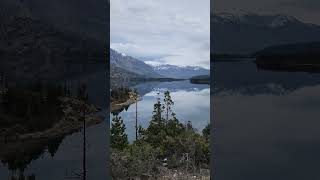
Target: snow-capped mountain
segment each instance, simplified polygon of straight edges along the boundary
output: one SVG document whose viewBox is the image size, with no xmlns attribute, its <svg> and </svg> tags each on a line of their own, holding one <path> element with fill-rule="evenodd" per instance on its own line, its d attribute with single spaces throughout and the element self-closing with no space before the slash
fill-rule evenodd
<svg viewBox="0 0 320 180">
<path fill-rule="evenodd" d="M 142 61 L 137 59 L 130 56 L 125 55 L 124 53 L 120 53 L 112 49 L 110 49 L 110 64 L 112 72 L 111 71 L 111 76 L 115 76 L 116 75 L 121 74 L 121 76 L 136 77 L 157 78 L 161 78 L 162 76 L 157 73 L 153 70 L 153 67 L 147 64 Z"/>
<path fill-rule="evenodd" d="M 211 14 L 212 40 L 213 44 L 212 47 L 214 53 L 224 53 L 247 54 L 253 53 L 266 47 L 281 44 L 288 44 L 305 42 L 316 41 L 320 41 L 320 26 L 315 24 L 305 23 L 292 16 L 280 15 L 262 15 L 251 13 L 240 13 L 238 14 L 224 13 Z"/>
<path fill-rule="evenodd" d="M 153 66 L 154 71 L 161 75 L 171 78 L 181 78 L 186 79 L 190 78 L 194 76 L 203 75 L 208 75 L 210 74 L 210 70 L 197 66 L 180 66 L 165 64 L 156 64 L 148 62 L 145 62 Z"/>
</svg>

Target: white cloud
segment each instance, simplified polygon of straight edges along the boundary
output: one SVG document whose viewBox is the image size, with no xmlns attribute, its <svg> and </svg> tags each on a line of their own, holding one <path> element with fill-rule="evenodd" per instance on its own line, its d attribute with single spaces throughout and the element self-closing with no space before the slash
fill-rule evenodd
<svg viewBox="0 0 320 180">
<path fill-rule="evenodd" d="M 191 0 L 129 0 L 116 0 L 111 2 L 111 16 L 110 21 L 111 33 L 111 47 L 122 53 L 137 57 L 149 57 L 149 60 L 178 65 L 198 65 L 209 68 L 210 58 L 210 0 L 201 0 L 197 1 Z M 203 63 L 207 60 L 207 64 Z"/>
</svg>

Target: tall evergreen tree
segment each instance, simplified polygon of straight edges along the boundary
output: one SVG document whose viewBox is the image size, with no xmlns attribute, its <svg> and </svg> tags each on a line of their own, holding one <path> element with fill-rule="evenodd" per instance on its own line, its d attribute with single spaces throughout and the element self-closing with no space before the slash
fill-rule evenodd
<svg viewBox="0 0 320 180">
<path fill-rule="evenodd" d="M 162 108 L 165 110 L 166 120 L 168 123 L 169 119 L 169 115 L 173 116 L 174 118 L 175 114 L 172 111 L 172 107 L 174 104 L 174 103 L 171 98 L 170 93 L 169 91 L 165 91 L 164 96 L 164 100 L 163 98 L 164 103 Z"/>
<path fill-rule="evenodd" d="M 202 133 L 204 137 L 207 142 L 210 140 L 210 122 L 202 131 Z"/>
<path fill-rule="evenodd" d="M 154 105 L 153 115 L 152 118 L 151 123 L 160 125 L 164 125 L 165 122 L 162 116 L 163 111 L 162 106 L 160 99 L 161 98 L 157 98 L 157 102 Z"/>
<path fill-rule="evenodd" d="M 191 121 L 188 121 L 186 125 L 186 129 L 189 131 L 194 131 L 194 129 Z"/>
<path fill-rule="evenodd" d="M 154 107 L 152 119 L 148 128 L 147 129 L 147 141 L 155 146 L 161 144 L 166 135 L 165 128 L 165 121 L 162 116 L 163 111 L 162 106 L 160 99 L 161 98 L 157 98 L 157 102 L 154 105 Z"/>
<path fill-rule="evenodd" d="M 115 149 L 123 150 L 128 144 L 128 138 L 126 133 L 125 132 L 126 127 L 125 126 L 121 117 L 116 115 L 117 116 L 114 116 L 112 120 L 111 135 L 111 147 Z"/>
</svg>

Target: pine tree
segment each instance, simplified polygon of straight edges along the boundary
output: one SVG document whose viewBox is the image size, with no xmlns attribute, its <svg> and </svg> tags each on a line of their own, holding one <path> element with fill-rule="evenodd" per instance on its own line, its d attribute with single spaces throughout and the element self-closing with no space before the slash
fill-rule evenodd
<svg viewBox="0 0 320 180">
<path fill-rule="evenodd" d="M 111 147 L 115 149 L 123 150 L 128 144 L 128 138 L 126 133 L 125 135 L 125 130 L 126 128 L 121 117 L 116 115 L 117 116 L 114 116 L 112 120 L 111 135 Z"/>
<path fill-rule="evenodd" d="M 147 129 L 147 141 L 153 145 L 156 146 L 160 145 L 165 137 L 166 137 L 165 126 L 165 121 L 162 116 L 163 111 L 162 106 L 160 99 L 161 98 L 157 98 L 157 102 L 154 105 L 154 107 L 152 119 L 148 128 Z"/>
<path fill-rule="evenodd" d="M 172 111 L 172 107 L 174 104 L 174 103 L 171 98 L 170 93 L 169 91 L 165 91 L 164 96 L 164 100 L 163 98 L 164 103 L 162 108 L 165 110 L 166 116 L 166 120 L 168 123 L 169 119 L 169 113 L 170 115 L 170 112 L 173 119 L 175 115 Z"/>
<path fill-rule="evenodd" d="M 204 137 L 207 142 L 210 140 L 210 122 L 202 131 L 202 133 Z"/>
<path fill-rule="evenodd" d="M 188 121 L 186 125 L 186 130 L 194 132 L 195 130 L 193 127 L 192 122 L 190 121 Z"/>
<path fill-rule="evenodd" d="M 165 122 L 162 116 L 163 111 L 162 106 L 160 99 L 161 98 L 157 98 L 157 102 L 154 105 L 154 109 L 152 118 L 151 123 L 156 124 L 158 124 L 160 126 L 164 125 Z"/>
</svg>

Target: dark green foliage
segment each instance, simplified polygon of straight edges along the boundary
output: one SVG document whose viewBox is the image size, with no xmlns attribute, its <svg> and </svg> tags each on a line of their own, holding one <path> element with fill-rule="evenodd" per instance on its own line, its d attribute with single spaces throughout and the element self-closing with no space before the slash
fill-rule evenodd
<svg viewBox="0 0 320 180">
<path fill-rule="evenodd" d="M 145 129 L 140 126 L 138 128 L 138 139 L 132 145 L 127 145 L 127 141 L 125 141 L 124 145 L 117 145 L 117 147 L 113 147 L 112 160 L 112 174 L 115 179 L 128 178 L 141 177 L 142 174 L 147 174 L 151 176 L 157 175 L 158 171 L 162 166 L 163 160 L 167 158 L 167 167 L 170 169 L 179 169 L 191 171 L 201 168 L 205 168 L 209 169 L 210 152 L 209 151 L 209 124 L 203 131 L 203 135 L 199 134 L 193 127 L 190 121 L 185 125 L 179 122 L 172 109 L 174 104 L 170 97 L 170 93 L 167 90 L 164 94 L 163 103 L 159 97 L 154 105 L 153 115 L 148 128 Z M 118 125 L 121 130 L 121 137 L 128 137 L 123 134 L 125 129 L 122 124 L 122 120 L 118 120 Z M 112 139 L 112 144 L 115 143 Z"/>
<path fill-rule="evenodd" d="M 162 108 L 164 109 L 166 117 L 166 121 L 169 121 L 169 115 L 171 115 L 173 119 L 175 115 L 172 111 L 172 108 L 171 108 L 174 104 L 174 103 L 171 98 L 170 93 L 171 92 L 167 91 L 165 92 L 164 93 L 164 100 L 163 98 L 164 103 Z"/>
<path fill-rule="evenodd" d="M 128 88 L 120 87 L 122 88 L 113 89 L 111 92 L 111 96 L 110 94 L 111 99 L 111 103 L 121 103 L 127 101 L 129 99 L 129 95 L 132 90 Z"/>
<path fill-rule="evenodd" d="M 111 136 L 111 146 L 113 149 L 117 149 L 122 150 L 127 147 L 128 143 L 128 139 L 126 133 L 125 135 L 125 130 L 126 128 L 121 117 L 120 116 L 116 116 L 112 118 Z"/>
<path fill-rule="evenodd" d="M 161 149 L 152 147 L 149 143 L 141 142 L 139 143 L 135 143 L 129 146 L 122 151 L 117 150 L 113 149 L 111 156 L 111 171 L 112 179 L 126 179 L 140 176 L 143 174 L 154 175 L 155 177 L 156 168 L 160 166 L 161 162 L 157 159 L 158 153 L 159 155 Z"/>
<path fill-rule="evenodd" d="M 51 127 L 55 123 L 61 119 L 62 114 L 61 103 L 59 99 L 60 97 L 64 96 L 63 86 L 57 85 L 46 85 L 38 82 L 34 84 L 26 87 L 9 87 L 6 93 L 0 97 L 1 106 L 0 113 L 0 124 L 2 128 L 13 126 L 19 126 L 22 132 L 19 133 L 26 133 L 36 131 L 40 131 Z"/>
<path fill-rule="evenodd" d="M 153 146 L 153 147 L 162 149 L 158 157 L 162 158 L 167 157 L 171 163 L 168 164 L 171 166 L 177 166 L 182 163 L 180 160 L 184 154 L 188 154 L 195 164 L 204 163 L 209 163 L 209 141 L 206 136 L 202 136 L 196 132 L 192 125 L 190 121 L 185 125 L 179 122 L 174 113 L 172 109 L 174 103 L 171 99 L 170 94 L 167 90 L 164 94 L 163 105 L 158 97 L 157 101 L 154 106 L 153 116 L 148 128 L 143 131 L 143 136 L 144 140 Z M 167 122 L 162 116 L 162 113 L 164 113 L 167 119 L 168 118 Z"/>
<path fill-rule="evenodd" d="M 150 143 L 152 145 L 156 147 L 161 145 L 166 136 L 165 125 L 165 121 L 163 117 L 162 116 L 163 111 L 162 106 L 160 99 L 161 98 L 157 98 L 157 102 L 154 105 L 154 107 L 152 119 L 150 122 L 150 124 L 146 131 L 147 136 L 146 137 L 146 141 Z"/>
<path fill-rule="evenodd" d="M 208 124 L 202 131 L 202 133 L 205 139 L 208 141 L 210 140 L 210 124 Z"/>
<path fill-rule="evenodd" d="M 179 119 L 173 118 L 175 119 L 170 119 L 166 124 L 166 131 L 167 135 L 173 137 L 177 135 L 183 133 L 181 132 L 185 131 L 185 126 L 181 123 L 177 120 Z"/>
</svg>

